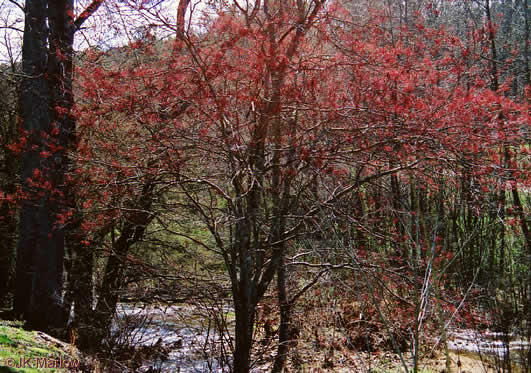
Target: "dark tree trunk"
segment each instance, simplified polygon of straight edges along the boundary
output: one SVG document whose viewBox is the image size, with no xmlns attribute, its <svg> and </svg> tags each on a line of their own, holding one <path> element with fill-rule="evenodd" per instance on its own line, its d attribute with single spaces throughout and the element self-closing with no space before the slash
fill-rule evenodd
<svg viewBox="0 0 531 373">
<path fill-rule="evenodd" d="M 290 346 L 291 317 L 290 310 L 291 306 L 288 298 L 287 277 L 285 262 L 284 258 L 282 258 L 277 271 L 277 285 L 278 297 L 280 308 L 280 319 L 278 345 L 277 353 L 272 371 L 275 373 L 281 373 L 285 365 L 287 358 Z"/>
<path fill-rule="evenodd" d="M 248 214 L 252 216 L 242 218 L 236 225 L 236 239 L 231 252 L 236 253 L 239 259 L 232 261 L 235 273 L 239 268 L 239 278 L 232 278 L 233 299 L 235 311 L 235 348 L 233 352 L 233 367 L 235 373 L 245 373 L 249 372 L 250 366 L 250 354 L 253 342 L 252 337 L 256 305 L 256 285 L 253 281 L 253 264 L 251 244 L 252 230 L 250 221 L 254 218 L 253 214 Z M 251 196 L 249 209 L 254 210 L 257 197 Z M 258 194 L 257 190 L 252 192 Z"/>
<path fill-rule="evenodd" d="M 148 181 L 144 186 L 137 201 L 131 205 L 132 212 L 126 217 L 119 237 L 112 245 L 112 249 L 106 265 L 102 283 L 100 287 L 99 296 L 95 311 L 91 312 L 86 302 L 82 306 L 77 322 L 79 326 L 88 325 L 88 328 L 79 330 L 83 341 L 92 347 L 97 346 L 108 333 L 119 299 L 119 291 L 123 289 L 124 281 L 124 274 L 127 256 L 132 246 L 142 239 L 146 229 L 154 216 L 150 213 L 153 197 L 154 184 Z M 92 269 L 92 263 L 89 268 L 83 268 L 86 277 Z M 79 310 L 76 305 L 76 312 Z"/>
<path fill-rule="evenodd" d="M 58 127 L 59 133 L 56 140 L 63 151 L 57 154 L 58 158 L 56 184 L 63 186 L 64 200 L 63 210 L 68 210 L 73 213 L 65 232 L 66 254 L 64 260 L 65 273 L 63 286 L 65 291 L 64 307 L 66 311 L 74 310 L 76 324 L 90 325 L 89 316 L 92 311 L 93 299 L 93 283 L 92 279 L 93 269 L 93 247 L 88 247 L 80 242 L 85 238 L 80 231 L 81 218 L 78 213 L 76 193 L 74 189 L 65 184 L 65 174 L 72 171 L 74 165 L 68 154 L 69 149 L 73 154 L 77 147 L 76 120 L 70 113 L 74 102 L 73 87 L 73 48 L 75 32 L 99 7 L 104 0 L 93 0 L 74 22 L 73 16 L 74 0 L 58 0 L 50 7 L 49 14 L 50 33 L 48 71 L 52 105 L 52 117 Z"/>
<path fill-rule="evenodd" d="M 20 216 L 20 237 L 17 254 L 17 284 L 14 306 L 15 315 L 28 321 L 30 327 L 46 330 L 65 326 L 71 305 L 63 302 L 63 262 L 65 250 L 65 227 L 57 222 L 58 215 L 66 213 L 69 208 L 75 209 L 75 199 L 65 184 L 65 175 L 71 164 L 67 152 L 76 148 L 75 121 L 71 114 L 73 102 L 73 45 L 75 32 L 89 16 L 97 10 L 103 0 L 94 0 L 75 22 L 73 0 L 27 0 L 25 6 L 25 26 L 22 55 L 24 79 L 20 96 L 20 104 L 24 130 L 28 132 L 28 144 L 23 154 L 21 175 L 24 189 L 28 196 L 22 205 Z M 35 170 L 39 170 L 41 184 L 47 183 L 46 187 L 32 185 L 26 181 L 37 175 Z M 74 251 L 73 235 L 68 232 L 67 237 L 70 242 L 70 249 Z"/>
<path fill-rule="evenodd" d="M 393 211 L 392 214 L 395 220 L 394 226 L 395 224 L 396 233 L 401 237 L 405 235 L 404 228 L 400 219 L 400 211 L 402 210 L 401 201 L 400 184 L 397 175 L 391 175 L 392 202 Z M 407 253 L 404 249 L 404 245 L 399 240 L 394 241 L 395 249 L 395 256 L 403 256 Z M 391 167 L 394 165 L 390 165 Z"/>
<path fill-rule="evenodd" d="M 0 305 L 9 305 L 9 295 L 13 293 L 16 257 L 16 218 L 12 211 L 12 207 L 6 202 L 0 204 Z M 1 186 L 1 190 L 5 193 L 11 194 L 15 193 L 15 186 L 17 175 L 16 164 L 8 149 L 4 149 L 4 154 L 5 158 L 4 162 L 5 178 L 5 183 Z"/>
<path fill-rule="evenodd" d="M 117 241 L 112 245 L 112 250 L 106 264 L 102 283 L 99 289 L 99 295 L 97 304 L 94 311 L 91 310 L 89 305 L 85 302 L 75 307 L 76 319 L 75 323 L 79 333 L 81 346 L 93 348 L 98 346 L 104 338 L 108 335 L 113 317 L 114 317 L 119 299 L 119 292 L 124 288 L 124 271 L 126 267 L 126 262 L 127 256 L 132 245 L 141 239 L 149 220 L 143 225 L 136 225 L 130 222 L 126 223 Z M 76 289 L 78 292 L 83 286 L 87 290 L 86 283 L 80 282 L 80 289 Z M 88 275 L 88 270 L 86 267 L 85 271 Z"/>
<path fill-rule="evenodd" d="M 122 288 L 123 280 L 123 270 L 127 254 L 132 243 L 131 235 L 133 227 L 127 227 L 111 250 L 112 252 L 108 259 L 105 269 L 104 275 L 99 294 L 99 298 L 95 312 L 97 321 L 102 333 L 106 332 L 116 310 L 116 306 L 118 302 L 118 291 Z"/>
<path fill-rule="evenodd" d="M 12 293 L 14 283 L 16 250 L 15 240 L 16 230 L 16 218 L 10 213 L 11 209 L 6 202 L 5 204 L 0 204 L 0 306 L 8 304 L 9 295 Z M 7 192 L 11 192 L 9 186 L 1 188 Z M 15 179 L 15 174 L 7 176 L 11 179 Z"/>
<path fill-rule="evenodd" d="M 248 298 L 242 299 L 238 297 L 234 297 L 236 323 L 235 324 L 235 349 L 233 353 L 234 362 L 233 367 L 235 373 L 248 373 L 250 369 L 250 354 L 253 342 L 252 339 L 252 330 L 254 323 L 254 311 L 255 307 L 249 303 Z"/>
<path fill-rule="evenodd" d="M 75 236 L 70 242 L 76 246 L 70 246 L 70 254 L 68 272 L 69 270 L 67 289 L 65 297 L 65 302 L 74 312 L 74 317 L 70 326 L 76 330 L 78 335 L 77 345 L 83 348 L 87 348 L 91 346 L 92 341 L 87 337 L 91 334 L 90 332 L 94 327 L 91 321 L 92 309 L 94 301 L 93 286 L 93 274 L 94 252 L 92 246 L 85 246 L 81 244 L 75 244 L 80 240 Z"/>
<path fill-rule="evenodd" d="M 17 103 L 20 93 L 20 79 L 14 79 L 13 81 L 7 80 L 2 84 L 2 90 L 5 90 L 0 102 L 0 149 L 2 160 L 0 164 L 0 190 L 5 194 L 15 195 L 18 181 L 18 163 L 17 158 L 8 146 L 18 140 L 17 122 L 18 110 Z M 10 306 L 10 297 L 14 292 L 14 287 L 16 248 L 16 229 L 17 221 L 15 212 L 7 200 L 0 203 L 0 305 Z M 17 74 L 19 69 L 13 61 L 10 69 L 13 74 Z"/>
<path fill-rule="evenodd" d="M 60 213 L 71 212 L 75 211 L 75 200 L 70 188 L 65 183 L 65 176 L 72 168 L 68 153 L 75 150 L 77 141 L 76 136 L 75 121 L 71 114 L 71 110 L 73 106 L 73 46 L 75 29 L 73 15 L 74 5 L 72 0 L 59 0 L 50 3 L 48 17 L 50 28 L 48 56 L 48 75 L 51 105 L 50 107 L 51 117 L 58 131 L 57 136 L 51 141 L 56 141 L 60 150 L 55 153 L 55 163 L 53 167 L 53 182 L 63 195 L 61 203 L 58 207 Z M 79 244 L 79 240 L 73 240 L 77 233 L 73 228 L 74 221 L 70 220 L 65 228 L 65 234 L 64 241 L 67 251 L 74 254 Z M 71 273 L 69 263 L 66 259 L 69 255 L 63 254 L 65 272 L 63 278 L 63 292 L 67 289 Z M 65 325 L 72 305 L 67 296 L 63 298 L 64 319 Z M 89 295 L 84 293 L 85 298 Z"/>
<path fill-rule="evenodd" d="M 41 158 L 41 152 L 48 151 L 47 141 L 42 135 L 52 133 L 52 116 L 50 115 L 51 95 L 47 71 L 48 58 L 47 47 L 49 32 L 47 24 L 48 2 L 41 0 L 28 0 L 25 5 L 26 16 L 22 55 L 24 79 L 22 83 L 20 102 L 24 129 L 28 134 L 28 144 L 23 154 L 21 175 L 24 190 L 28 195 L 21 208 L 20 223 L 20 236 L 17 255 L 17 284 L 14 305 L 15 315 L 24 318 L 30 327 L 42 330 L 63 326 L 64 314 L 61 301 L 64 243 L 64 232 L 62 226 L 56 226 L 57 214 L 61 212 L 62 198 L 60 193 L 53 193 L 59 185 L 53 185 L 49 188 L 31 186 L 26 180 L 33 178 L 37 179 L 39 169 L 41 180 L 53 182 L 57 175 L 54 171 L 57 162 L 61 165 L 61 155 L 53 155 L 47 158 Z"/>
</svg>

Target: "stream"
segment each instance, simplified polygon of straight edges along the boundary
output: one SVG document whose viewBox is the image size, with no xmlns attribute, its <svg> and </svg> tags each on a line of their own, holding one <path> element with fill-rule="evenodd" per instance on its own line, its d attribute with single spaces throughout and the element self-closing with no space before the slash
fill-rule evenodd
<svg viewBox="0 0 531 373">
<path fill-rule="evenodd" d="M 119 342 L 135 347 L 156 350 L 155 357 L 144 362 L 138 372 L 154 372 L 173 373 L 177 372 L 196 373 L 214 372 L 224 373 L 223 367 L 218 359 L 221 342 L 219 335 L 206 325 L 202 324 L 196 307 L 187 305 L 159 306 L 146 305 L 142 306 L 120 303 L 117 309 L 117 316 L 114 326 L 114 331 L 126 329 L 126 333 L 118 333 L 128 338 Z M 228 306 L 223 312 L 232 312 Z"/>
<path fill-rule="evenodd" d="M 198 312 L 198 307 L 187 305 L 159 306 L 148 305 L 142 306 L 121 303 L 118 307 L 116 321 L 114 325 L 115 331 L 122 330 L 116 335 L 123 335 L 127 340 L 120 341 L 120 343 L 147 349 L 157 346 L 158 351 L 163 351 L 159 358 L 151 358 L 144 362 L 138 372 L 152 372 L 173 373 L 177 372 L 196 373 L 214 372 L 219 373 L 226 372 L 219 360 L 221 341 L 218 333 L 214 333 L 213 329 L 202 323 L 204 320 Z M 487 331 L 481 332 L 469 329 L 457 329 L 448 332 L 448 346 L 450 350 L 475 354 L 493 356 L 500 361 L 505 358 L 507 351 L 503 341 L 503 334 Z M 511 357 L 522 355 L 530 348 L 530 343 L 515 336 L 509 336 Z M 222 312 L 231 313 L 233 308 L 226 306 Z M 253 372 L 262 372 L 257 369 Z"/>
<path fill-rule="evenodd" d="M 482 332 L 470 329 L 451 330 L 448 334 L 448 349 L 460 352 L 467 352 L 479 355 L 486 355 L 493 356 L 501 361 L 506 358 L 507 352 L 507 347 L 504 342 L 504 334 L 487 330 Z M 530 348 L 530 343 L 518 336 L 513 335 L 509 335 L 507 339 L 509 340 L 509 349 L 512 359 L 519 356 L 523 356 Z"/>
</svg>

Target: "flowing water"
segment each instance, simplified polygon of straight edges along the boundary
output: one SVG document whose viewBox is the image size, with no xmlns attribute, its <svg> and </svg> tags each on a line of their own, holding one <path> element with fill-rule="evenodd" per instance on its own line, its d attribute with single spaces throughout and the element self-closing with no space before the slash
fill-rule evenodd
<svg viewBox="0 0 531 373">
<path fill-rule="evenodd" d="M 196 308 L 188 305 L 162 306 L 146 306 L 130 305 L 125 303 L 118 306 L 115 331 L 121 330 L 127 337 L 126 343 L 139 349 L 146 348 L 160 356 L 146 360 L 138 372 L 148 372 L 150 368 L 157 372 L 171 373 L 182 372 L 192 373 L 219 372 L 224 372 L 216 353 L 221 343 L 219 333 L 215 333 L 214 329 L 200 323 L 196 312 Z"/>
<path fill-rule="evenodd" d="M 159 358 L 151 358 L 144 363 L 138 372 L 154 372 L 173 373 L 177 372 L 198 373 L 212 372 L 221 373 L 225 371 L 218 358 L 222 344 L 218 333 L 201 322 L 205 318 L 197 313 L 198 308 L 190 305 L 158 306 L 147 305 L 141 306 L 123 303 L 119 304 L 115 326 L 115 331 L 119 330 L 128 338 L 123 342 L 132 346 L 151 348 L 156 345 L 157 351 L 163 352 Z M 508 349 L 505 343 L 503 334 L 487 331 L 481 332 L 469 329 L 451 330 L 448 334 L 448 346 L 450 350 L 469 353 L 477 355 L 487 355 L 502 361 L 506 357 Z M 523 356 L 530 347 L 529 341 L 510 335 L 508 339 L 511 359 L 518 355 Z M 225 307 L 223 311 L 227 314 L 232 312 L 231 307 Z"/>
<path fill-rule="evenodd" d="M 498 361 L 504 361 L 508 356 L 508 352 L 511 360 L 516 363 L 521 363 L 521 358 L 526 356 L 531 346 L 530 342 L 525 340 L 518 336 L 514 335 L 506 335 L 502 333 L 490 331 L 480 331 L 469 329 L 454 330 L 448 333 L 448 348 L 453 351 L 471 353 L 480 357 L 485 356 L 493 357 Z"/>
</svg>

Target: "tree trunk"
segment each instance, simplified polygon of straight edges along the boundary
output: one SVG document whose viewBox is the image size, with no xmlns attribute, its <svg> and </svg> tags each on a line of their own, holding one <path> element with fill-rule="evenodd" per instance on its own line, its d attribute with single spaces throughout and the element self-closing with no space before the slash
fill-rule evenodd
<svg viewBox="0 0 531 373">
<path fill-rule="evenodd" d="M 75 121 L 71 114 L 73 103 L 73 47 L 75 31 L 97 10 L 103 0 L 94 0 L 74 22 L 74 11 L 73 0 L 59 0 L 51 2 L 44 0 L 28 0 L 25 4 L 25 26 L 22 53 L 24 79 L 20 96 L 20 103 L 24 130 L 29 134 L 28 145 L 23 154 L 21 171 L 23 188 L 29 197 L 23 202 L 20 215 L 20 237 L 17 254 L 17 284 L 14 307 L 15 314 L 27 320 L 31 328 L 46 329 L 65 326 L 69 310 L 68 304 L 63 305 L 63 263 L 65 248 L 65 227 L 57 222 L 59 215 L 64 214 L 76 204 L 65 183 L 65 175 L 71 165 L 67 153 L 76 147 Z M 44 186 L 33 186 L 26 181 L 30 178 Z"/>
<path fill-rule="evenodd" d="M 233 357 L 234 361 L 233 366 L 235 373 L 248 373 L 250 368 L 250 355 L 253 342 L 252 337 L 257 300 L 256 299 L 256 284 L 252 281 L 253 275 L 253 260 L 251 257 L 251 243 L 252 231 L 250 221 L 254 217 L 252 213 L 241 219 L 236 225 L 236 240 L 232 249 L 232 253 L 237 253 L 238 260 L 233 262 L 234 266 L 239 269 L 239 278 L 232 280 L 233 297 L 235 312 L 235 349 L 233 352 Z M 255 207 L 251 203 L 250 210 Z"/>
<path fill-rule="evenodd" d="M 0 203 L 0 306 L 3 304 L 8 305 L 8 295 L 13 292 L 15 271 L 16 245 L 16 218 L 7 202 Z M 15 192 L 16 172 L 16 165 L 7 148 L 4 151 L 5 160 L 4 161 L 4 166 L 6 182 L 2 185 L 1 190 L 5 193 L 11 194 Z"/>
<path fill-rule="evenodd" d="M 86 246 L 79 244 L 75 246 L 70 246 L 70 264 L 67 288 L 67 294 L 65 297 L 65 302 L 68 306 L 68 308 L 73 310 L 74 317 L 70 326 L 77 331 L 77 345 L 82 348 L 88 348 L 93 347 L 93 342 L 90 337 L 91 332 L 94 328 L 91 320 L 94 297 L 93 290 L 93 272 L 94 252 L 92 246 Z M 69 242 L 78 241 L 80 239 L 74 239 Z"/>
<path fill-rule="evenodd" d="M 15 245 L 16 223 L 15 217 L 10 215 L 10 208 L 6 204 L 0 205 L 0 217 L 1 221 L 0 230 L 0 307 L 7 303 L 8 297 L 12 290 L 16 253 Z"/>
<path fill-rule="evenodd" d="M 142 239 L 146 229 L 153 217 L 150 211 L 153 199 L 154 183 L 148 180 L 143 187 L 137 200 L 131 204 L 130 208 L 132 212 L 124 217 L 124 223 L 119 237 L 112 245 L 112 249 L 107 262 L 96 308 L 87 321 L 80 319 L 81 323 L 88 323 L 92 322 L 92 327 L 85 330 L 90 334 L 83 337 L 91 347 L 100 343 L 102 338 L 108 333 L 111 323 L 116 311 L 116 307 L 119 299 L 119 291 L 123 288 L 124 280 L 124 270 L 126 266 L 126 258 L 132 245 L 133 245 Z M 91 264 L 89 268 L 83 268 L 86 277 L 91 271 Z M 89 306 L 85 304 L 85 310 Z M 85 283 L 80 286 L 87 286 Z"/>
<path fill-rule="evenodd" d="M 20 94 L 20 79 L 15 79 L 12 81 L 6 80 L 2 87 L 5 91 L 0 105 L 4 104 L 0 110 L 0 140 L 1 138 L 0 151 L 3 157 L 0 169 L 0 190 L 5 194 L 15 195 L 18 178 L 18 171 L 19 167 L 17 159 L 8 146 L 18 140 L 18 127 L 17 123 L 18 113 L 18 108 L 17 104 Z M 0 203 L 0 305 L 10 306 L 10 297 L 14 292 L 14 288 L 16 248 L 16 231 L 17 221 L 15 211 L 6 200 Z M 13 60 L 10 69 L 13 74 L 17 74 L 20 70 Z"/>
<path fill-rule="evenodd" d="M 277 285 L 278 297 L 280 308 L 280 319 L 278 345 L 277 353 L 272 371 L 275 373 L 281 373 L 286 362 L 290 344 L 291 318 L 290 305 L 287 293 L 287 278 L 285 262 L 283 256 L 283 251 L 281 251 L 282 257 L 277 272 Z"/>
<path fill-rule="evenodd" d="M 44 181 L 53 182 L 57 175 L 53 172 L 58 158 L 60 163 L 61 156 L 57 157 L 41 158 L 41 152 L 49 150 L 42 134 L 50 134 L 52 129 L 52 118 L 50 114 L 51 93 L 47 78 L 47 46 L 49 31 L 47 25 L 48 2 L 41 0 L 28 0 L 25 5 L 26 16 L 22 55 L 24 77 L 20 99 L 24 130 L 28 132 L 28 144 L 23 154 L 21 175 L 24 190 L 29 196 L 22 204 L 20 219 L 20 236 L 17 255 L 17 283 L 14 306 L 14 314 L 27 320 L 29 327 L 42 330 L 64 326 L 64 313 L 61 296 L 64 244 L 64 236 L 63 227 L 55 225 L 62 201 L 61 193 L 53 193 L 58 186 L 52 184 L 51 188 L 41 187 L 33 187 L 26 181 L 33 178 L 35 182 Z"/>
<path fill-rule="evenodd" d="M 235 297 L 235 314 L 236 318 L 235 335 L 235 343 L 236 345 L 233 354 L 234 361 L 233 366 L 235 373 L 248 373 L 250 369 L 250 354 L 252 346 L 252 331 L 254 323 L 254 311 L 255 307 L 250 304 L 243 299 L 236 299 L 239 297 Z"/>
</svg>

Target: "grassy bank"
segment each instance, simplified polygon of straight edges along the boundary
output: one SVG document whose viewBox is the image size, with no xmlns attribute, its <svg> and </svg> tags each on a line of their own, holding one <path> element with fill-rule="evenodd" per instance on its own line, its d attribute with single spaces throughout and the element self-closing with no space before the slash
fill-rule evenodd
<svg viewBox="0 0 531 373">
<path fill-rule="evenodd" d="M 24 330 L 20 322 L 0 320 L 0 373 L 15 372 L 33 373 L 34 372 L 80 372 L 85 371 L 83 367 L 85 364 L 76 348 L 68 344 L 41 332 Z"/>
</svg>

